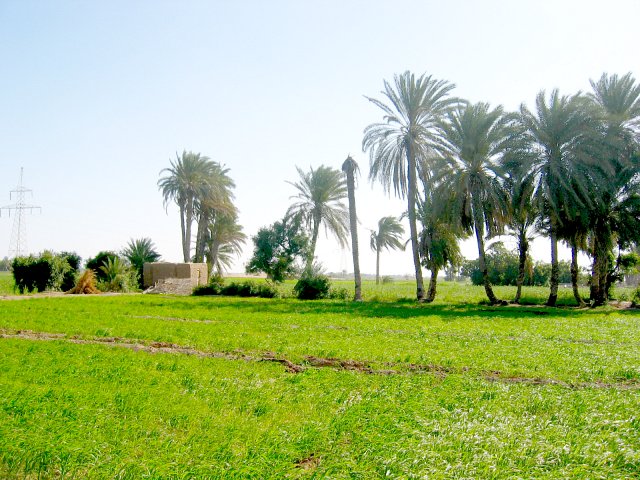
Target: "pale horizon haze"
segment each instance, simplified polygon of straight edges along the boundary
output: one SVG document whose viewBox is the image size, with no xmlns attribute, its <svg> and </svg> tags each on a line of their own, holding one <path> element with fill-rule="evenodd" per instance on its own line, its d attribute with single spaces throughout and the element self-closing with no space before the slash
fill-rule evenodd
<svg viewBox="0 0 640 480">
<path fill-rule="evenodd" d="M 28 251 L 76 251 L 85 259 L 102 250 L 121 250 L 131 238 L 150 237 L 165 261 L 181 261 L 180 230 L 177 206 L 164 206 L 157 184 L 162 169 L 183 150 L 199 152 L 228 167 L 236 184 L 235 198 L 247 236 L 283 217 L 295 191 L 286 181 L 297 181 L 296 165 L 304 170 L 324 164 L 338 169 L 349 153 L 359 163 L 362 175 L 356 192 L 362 272 L 375 273 L 375 254 L 369 250 L 369 232 L 382 216 L 402 214 L 407 202 L 385 194 L 380 185 L 368 182 L 369 160 L 361 145 L 364 127 L 382 119 L 381 112 L 364 97 L 382 98 L 383 81 L 407 70 L 456 83 L 455 96 L 516 110 L 522 102 L 531 107 L 538 91 L 559 88 L 564 95 L 590 90 L 589 81 L 606 72 L 639 76 L 638 32 L 640 4 L 637 0 L 589 1 L 328 1 L 318 2 L 288 1 L 113 1 L 109 2 L 0 0 L 0 206 L 10 205 L 9 191 L 15 188 L 23 166 L 25 186 L 34 190 L 26 202 L 41 206 L 43 211 L 27 215 Z M 328 271 L 352 271 L 351 254 L 322 232 L 316 254 Z M 413 268 L 409 251 L 382 254 L 381 274 L 412 274 Z M 0 218 L 0 259 L 8 254 L 13 218 L 4 209 Z M 549 262 L 547 238 L 534 242 L 533 258 Z M 253 248 L 250 239 L 231 271 L 242 272 Z M 474 240 L 466 240 L 462 248 L 466 258 L 478 258 Z"/>
</svg>

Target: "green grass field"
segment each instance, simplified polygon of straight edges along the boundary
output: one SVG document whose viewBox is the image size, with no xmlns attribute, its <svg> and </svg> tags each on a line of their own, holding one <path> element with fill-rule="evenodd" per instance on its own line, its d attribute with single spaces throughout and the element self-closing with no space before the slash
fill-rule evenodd
<svg viewBox="0 0 640 480">
<path fill-rule="evenodd" d="M 562 478 L 635 478 L 640 476 L 640 312 L 609 307 L 592 310 L 482 305 L 483 291 L 477 287 L 443 284 L 436 304 L 419 305 L 410 300 L 413 284 L 400 282 L 380 287 L 366 284 L 364 302 L 316 301 L 129 295 L 120 296 L 45 298 L 0 301 L 0 478 Z M 546 289 L 526 289 L 527 298 L 535 304 L 543 301 Z M 496 289 L 506 299 L 513 294 L 513 288 Z M 570 290 L 561 297 L 570 304 Z"/>
</svg>

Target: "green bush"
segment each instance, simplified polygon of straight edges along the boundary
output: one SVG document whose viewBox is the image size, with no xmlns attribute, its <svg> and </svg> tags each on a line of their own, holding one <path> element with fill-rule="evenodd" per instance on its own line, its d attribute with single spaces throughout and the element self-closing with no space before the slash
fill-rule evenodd
<svg viewBox="0 0 640 480">
<path fill-rule="evenodd" d="M 219 275 L 213 275 L 208 284 L 195 287 L 193 291 L 192 295 L 196 296 L 213 295 L 220 295 L 224 286 L 224 278 Z"/>
<path fill-rule="evenodd" d="M 293 289 L 297 298 L 303 300 L 312 300 L 326 298 L 328 297 L 331 285 L 329 278 L 325 275 L 312 273 L 311 274 L 307 274 L 300 278 Z"/>
<path fill-rule="evenodd" d="M 640 307 L 640 284 L 635 290 L 632 295 L 631 299 L 633 307 Z"/>
<path fill-rule="evenodd" d="M 96 279 L 98 282 L 107 280 L 105 272 L 101 270 L 101 267 L 104 266 L 109 259 L 113 262 L 118 256 L 115 252 L 109 251 L 100 251 L 95 257 L 87 259 L 86 268 L 94 271 L 96 275 Z"/>
<path fill-rule="evenodd" d="M 99 290 L 106 292 L 119 292 L 124 293 L 138 290 L 138 281 L 136 271 L 127 263 L 118 257 L 113 258 L 107 258 L 103 264 L 97 269 L 103 274 L 103 279 L 99 280 L 97 286 Z"/>
<path fill-rule="evenodd" d="M 266 284 L 259 284 L 249 280 L 241 282 L 232 282 L 220 289 L 220 294 L 227 296 L 253 297 L 270 298 L 276 297 L 278 293 L 276 289 L 270 285 Z"/>
<path fill-rule="evenodd" d="M 15 286 L 21 294 L 27 292 L 51 290 L 56 291 L 71 289 L 75 283 L 75 277 L 77 272 L 75 258 L 71 256 L 74 255 L 79 259 L 75 254 L 64 253 L 58 254 L 48 251 L 46 251 L 37 256 L 30 255 L 25 257 L 16 257 L 12 262 L 12 269 L 14 278 Z"/>
<path fill-rule="evenodd" d="M 351 294 L 348 289 L 342 287 L 338 287 L 336 288 L 330 288 L 328 296 L 331 299 L 348 300 L 351 298 Z"/>
</svg>

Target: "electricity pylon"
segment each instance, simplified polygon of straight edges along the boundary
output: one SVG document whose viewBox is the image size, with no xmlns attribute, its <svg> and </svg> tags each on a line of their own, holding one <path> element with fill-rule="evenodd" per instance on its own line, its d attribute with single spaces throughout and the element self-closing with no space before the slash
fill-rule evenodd
<svg viewBox="0 0 640 480">
<path fill-rule="evenodd" d="M 20 173 L 20 178 L 19 183 L 16 189 L 10 191 L 10 201 L 15 199 L 15 203 L 0 208 L 0 217 L 3 210 L 7 210 L 9 217 L 11 216 L 11 210 L 15 211 L 13 226 L 12 230 L 8 258 L 13 258 L 27 254 L 27 244 L 26 221 L 25 214 L 28 209 L 31 214 L 35 208 L 41 211 L 41 207 L 33 205 L 26 204 L 25 197 L 28 192 L 32 194 L 32 190 L 26 189 L 23 185 L 23 169 L 21 166 Z"/>
</svg>

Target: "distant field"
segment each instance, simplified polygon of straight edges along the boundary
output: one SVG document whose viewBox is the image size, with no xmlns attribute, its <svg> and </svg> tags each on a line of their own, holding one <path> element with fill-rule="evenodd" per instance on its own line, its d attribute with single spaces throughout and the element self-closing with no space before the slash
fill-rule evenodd
<svg viewBox="0 0 640 480">
<path fill-rule="evenodd" d="M 491 307 L 480 304 L 482 289 L 443 283 L 439 300 L 430 306 L 411 302 L 413 285 L 399 283 L 377 287 L 366 284 L 367 301 L 359 304 L 342 301 L 303 302 L 292 299 L 199 298 L 128 295 L 114 297 L 34 298 L 0 303 L 0 478 L 587 478 L 634 478 L 640 475 L 640 341 L 640 312 L 609 307 L 594 310 L 552 309 L 541 307 Z M 526 290 L 532 301 L 541 302 L 547 291 Z M 497 289 L 506 299 L 514 290 Z"/>
</svg>

